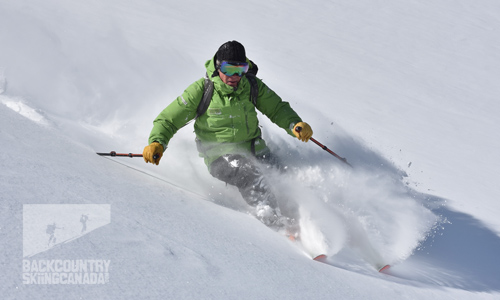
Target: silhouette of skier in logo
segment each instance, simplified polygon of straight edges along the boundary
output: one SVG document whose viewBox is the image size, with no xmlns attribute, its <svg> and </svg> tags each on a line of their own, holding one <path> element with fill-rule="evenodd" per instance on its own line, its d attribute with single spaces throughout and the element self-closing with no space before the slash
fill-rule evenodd
<svg viewBox="0 0 500 300">
<path fill-rule="evenodd" d="M 56 244 L 55 230 L 58 229 L 62 229 L 64 228 L 57 227 L 55 222 L 52 224 L 47 225 L 46 233 L 49 234 L 48 246 L 49 248 L 51 244 L 51 242 L 53 246 L 54 245 Z"/>
<path fill-rule="evenodd" d="M 87 229 L 86 223 L 88 220 L 88 214 L 86 215 L 87 214 L 82 214 L 80 220 L 80 221 L 82 224 L 82 228 L 81 233 L 84 233 Z"/>
</svg>

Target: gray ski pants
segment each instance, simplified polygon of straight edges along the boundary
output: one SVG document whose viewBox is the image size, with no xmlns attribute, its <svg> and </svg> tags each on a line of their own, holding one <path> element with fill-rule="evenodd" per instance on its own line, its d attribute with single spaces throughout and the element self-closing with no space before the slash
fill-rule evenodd
<svg viewBox="0 0 500 300">
<path fill-rule="evenodd" d="M 260 204 L 269 205 L 274 209 L 278 208 L 275 196 L 271 191 L 262 172 L 259 167 L 259 162 L 268 165 L 278 165 L 276 159 L 270 159 L 270 154 L 265 157 L 249 158 L 244 156 L 235 154 L 228 154 L 220 157 L 211 164 L 210 168 L 210 172 L 212 176 L 231 185 L 236 186 L 239 190 L 244 200 L 250 205 L 255 207 Z"/>
</svg>

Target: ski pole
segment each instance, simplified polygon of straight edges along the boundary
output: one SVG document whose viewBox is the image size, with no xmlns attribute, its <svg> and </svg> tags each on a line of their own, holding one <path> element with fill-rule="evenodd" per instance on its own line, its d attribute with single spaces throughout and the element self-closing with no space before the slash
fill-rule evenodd
<svg viewBox="0 0 500 300">
<path fill-rule="evenodd" d="M 131 157 L 129 158 L 138 157 L 143 157 L 143 154 L 123 153 L 117 153 L 114 151 L 112 151 L 108 153 L 95 153 L 101 156 L 108 156 L 117 157 L 115 156 L 124 157 Z M 159 158 L 159 155 L 155 154 L 153 157 L 155 160 Z"/>
<path fill-rule="evenodd" d="M 352 168 L 353 168 L 352 165 L 347 162 L 346 158 L 341 157 L 324 145 L 319 142 L 315 139 L 311 137 L 310 140 L 326 151 L 340 160 Z M 295 130 L 300 133 L 300 131 L 303 129 L 299 126 L 297 126 Z"/>
</svg>

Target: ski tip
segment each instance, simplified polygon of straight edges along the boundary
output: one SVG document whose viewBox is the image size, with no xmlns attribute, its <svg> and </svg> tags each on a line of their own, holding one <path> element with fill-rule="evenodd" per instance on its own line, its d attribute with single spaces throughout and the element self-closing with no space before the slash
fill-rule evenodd
<svg viewBox="0 0 500 300">
<path fill-rule="evenodd" d="M 380 268 L 379 269 L 378 271 L 382 273 L 384 273 L 384 271 L 387 271 L 390 267 L 390 265 L 386 265 Z"/>
<path fill-rule="evenodd" d="M 323 262 L 326 260 L 327 256 L 325 254 L 321 254 L 316 256 L 313 258 L 313 260 Z"/>
</svg>

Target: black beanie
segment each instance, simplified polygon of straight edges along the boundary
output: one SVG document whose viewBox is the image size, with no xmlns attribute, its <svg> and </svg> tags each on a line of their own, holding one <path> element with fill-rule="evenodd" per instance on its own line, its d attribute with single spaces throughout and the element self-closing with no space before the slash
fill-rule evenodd
<svg viewBox="0 0 500 300">
<path fill-rule="evenodd" d="M 220 65 L 221 61 L 225 61 L 246 62 L 246 55 L 244 46 L 240 43 L 236 41 L 229 41 L 221 45 L 216 54 L 217 65 Z"/>
</svg>

